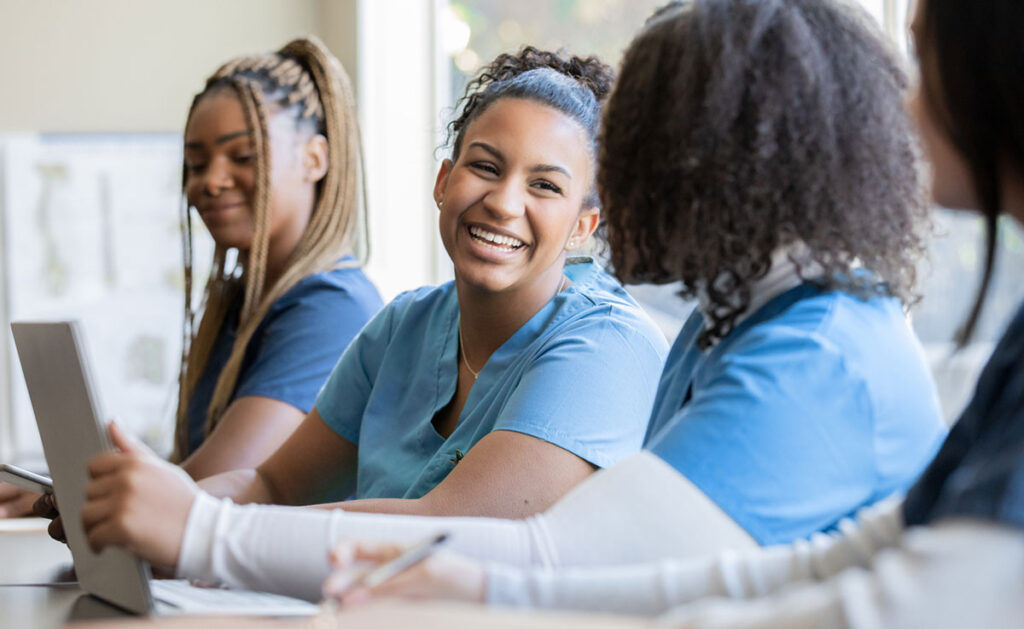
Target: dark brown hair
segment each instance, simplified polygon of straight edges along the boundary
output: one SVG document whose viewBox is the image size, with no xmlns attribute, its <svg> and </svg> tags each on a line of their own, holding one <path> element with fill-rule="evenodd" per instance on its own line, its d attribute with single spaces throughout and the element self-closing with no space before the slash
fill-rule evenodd
<svg viewBox="0 0 1024 629">
<path fill-rule="evenodd" d="M 830 0 L 697 0 L 670 4 L 654 14 L 626 51 L 619 78 L 606 106 L 599 162 L 599 178 L 614 271 L 624 282 L 682 282 L 684 298 L 706 290 L 711 322 L 698 341 L 703 348 L 728 334 L 749 303 L 751 285 L 769 271 L 773 251 L 796 245 L 804 253 L 791 255 L 802 277 L 861 296 L 895 295 L 907 305 L 915 300 L 916 261 L 925 248 L 920 228 L 928 212 L 917 144 L 902 104 L 907 81 L 894 53 L 862 9 Z"/>
<path fill-rule="evenodd" d="M 1002 208 L 1000 176 L 1010 175 L 1024 179 L 1024 3 L 1019 0 L 924 0 L 920 10 L 917 37 L 919 42 L 918 51 L 921 63 L 924 103 L 952 144 L 966 162 L 986 225 L 986 253 L 981 282 L 971 310 L 956 339 L 961 346 L 968 342 L 977 324 L 993 272 L 997 246 L 998 216 Z"/>
<path fill-rule="evenodd" d="M 591 143 L 591 160 L 596 163 L 596 149 L 601 117 L 601 105 L 611 88 L 614 78 L 613 70 L 594 56 L 583 58 L 560 52 L 543 51 L 527 45 L 515 54 L 500 54 L 467 84 L 464 95 L 456 105 L 459 115 L 448 124 L 449 142 L 452 147 L 452 158 L 457 159 L 461 149 L 463 135 L 470 124 L 495 102 L 503 98 L 520 98 L 534 101 L 556 109 L 576 121 L 586 131 Z M 597 207 L 599 202 L 595 188 L 584 201 L 585 207 Z"/>
<path fill-rule="evenodd" d="M 207 412 L 206 435 L 214 429 L 231 400 L 248 343 L 271 305 L 305 276 L 344 265 L 338 260 L 347 253 L 356 256 L 355 266 L 366 260 L 366 219 L 360 216 L 361 151 L 352 90 L 348 77 L 337 59 L 314 37 L 293 40 L 278 52 L 240 57 L 226 63 L 207 79 L 204 89 L 193 99 L 188 118 L 201 99 L 219 90 L 232 90 L 242 102 L 256 155 L 256 183 L 252 207 L 255 231 L 250 249 L 238 256 L 236 265 L 229 267 L 226 247 L 217 244 L 203 300 L 202 316 L 197 329 L 192 302 L 192 246 L 191 209 L 184 205 L 183 230 L 185 260 L 185 321 L 174 456 L 179 461 L 188 455 L 188 407 L 231 305 L 240 294 L 243 300 L 238 330 L 229 358 L 219 373 Z M 328 147 L 328 171 L 317 187 L 317 198 L 308 225 L 280 278 L 271 286 L 264 287 L 268 243 L 270 147 L 267 132 L 268 106 L 293 114 L 297 128 L 325 135 Z"/>
</svg>

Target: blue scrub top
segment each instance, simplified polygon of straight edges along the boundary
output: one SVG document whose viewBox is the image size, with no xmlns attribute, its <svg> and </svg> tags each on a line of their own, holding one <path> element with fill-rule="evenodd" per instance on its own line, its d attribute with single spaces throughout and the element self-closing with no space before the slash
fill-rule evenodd
<svg viewBox="0 0 1024 629">
<path fill-rule="evenodd" d="M 344 268 L 314 274 L 302 279 L 271 306 L 249 342 L 231 400 L 248 396 L 266 397 L 287 403 L 306 413 L 311 410 L 320 389 L 344 350 L 359 331 L 382 306 L 382 301 L 375 287 L 359 268 Z M 207 410 L 219 375 L 227 361 L 237 336 L 241 302 L 241 297 L 231 306 L 188 407 L 189 453 L 193 452 L 204 442 Z"/>
<path fill-rule="evenodd" d="M 667 359 L 645 446 L 693 482 L 762 545 L 787 543 L 830 528 L 862 506 L 907 489 L 932 457 L 946 434 L 934 384 L 918 343 L 896 299 L 879 297 L 863 300 L 846 293 L 804 284 L 775 297 L 707 352 L 698 349 L 695 342 L 705 323 L 697 312 L 686 323 Z"/>
<path fill-rule="evenodd" d="M 338 435 L 358 446 L 357 498 L 416 498 L 425 495 L 450 473 L 458 458 L 488 433 L 498 430 L 520 432 L 557 445 L 598 466 L 604 467 L 641 448 L 667 346 L 663 335 L 619 284 L 592 262 L 566 265 L 565 274 L 575 283 L 550 301 L 493 353 L 481 370 L 451 435 L 446 439 L 436 432 L 431 420 L 455 395 L 458 372 L 458 303 L 454 282 L 401 294 L 367 325 L 343 356 L 317 399 L 317 412 Z"/>
</svg>

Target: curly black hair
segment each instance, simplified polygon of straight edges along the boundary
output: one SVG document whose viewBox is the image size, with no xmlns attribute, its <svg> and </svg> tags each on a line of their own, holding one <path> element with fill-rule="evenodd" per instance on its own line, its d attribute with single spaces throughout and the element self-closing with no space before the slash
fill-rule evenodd
<svg viewBox="0 0 1024 629">
<path fill-rule="evenodd" d="M 670 4 L 654 14 L 626 51 L 617 83 L 605 107 L 598 174 L 614 271 L 625 282 L 683 283 L 681 296 L 689 298 L 706 289 L 711 322 L 698 341 L 703 348 L 726 336 L 749 305 L 750 286 L 769 271 L 772 253 L 788 246 L 803 253 L 791 256 L 803 278 L 862 296 L 895 295 L 908 305 L 915 301 L 916 261 L 924 250 L 923 228 L 927 223 L 927 204 L 918 146 L 902 102 L 908 82 L 892 50 L 862 9 L 832 0 L 695 0 Z"/>
<path fill-rule="evenodd" d="M 596 162 L 597 145 L 601 116 L 601 105 L 610 91 L 614 80 L 614 70 L 594 56 L 580 57 L 561 52 L 543 51 L 531 46 L 525 46 L 516 54 L 500 54 L 468 83 L 463 96 L 455 106 L 459 114 L 448 125 L 448 143 L 452 148 L 453 159 L 457 159 L 461 149 L 462 139 L 468 126 L 492 104 L 501 98 L 523 98 L 544 104 L 560 111 L 576 121 L 586 131 L 591 143 L 591 161 Z M 599 199 L 595 187 L 584 201 L 585 207 L 598 207 Z"/>
</svg>

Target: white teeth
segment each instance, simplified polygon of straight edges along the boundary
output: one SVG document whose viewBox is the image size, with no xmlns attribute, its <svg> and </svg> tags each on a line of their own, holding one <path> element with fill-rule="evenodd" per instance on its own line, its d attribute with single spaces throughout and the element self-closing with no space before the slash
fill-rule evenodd
<svg viewBox="0 0 1024 629">
<path fill-rule="evenodd" d="M 468 231 L 475 237 L 499 245 L 512 248 L 516 248 L 521 246 L 525 243 L 517 239 L 511 237 L 493 233 L 476 226 L 471 226 Z"/>
</svg>

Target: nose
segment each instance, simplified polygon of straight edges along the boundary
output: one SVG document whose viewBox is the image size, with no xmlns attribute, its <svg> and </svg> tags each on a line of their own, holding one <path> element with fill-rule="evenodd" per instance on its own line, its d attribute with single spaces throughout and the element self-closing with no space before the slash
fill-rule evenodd
<svg viewBox="0 0 1024 629">
<path fill-rule="evenodd" d="M 507 178 L 496 183 L 493 189 L 486 194 L 483 200 L 483 205 L 497 220 L 506 220 L 523 216 L 525 209 L 525 196 L 522 185 L 512 178 Z"/>
<path fill-rule="evenodd" d="M 212 196 L 217 196 L 225 189 L 232 187 L 234 183 L 227 160 L 219 158 L 219 156 L 211 160 L 205 171 L 204 188 L 206 192 Z"/>
</svg>

